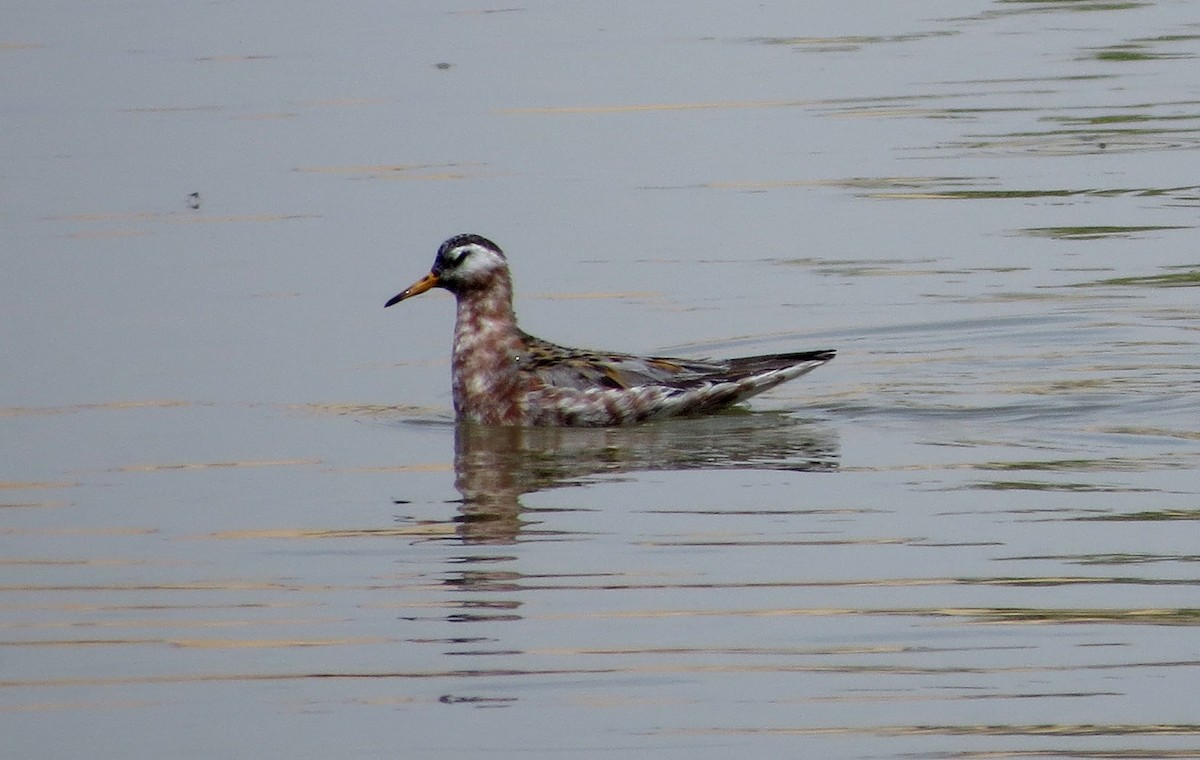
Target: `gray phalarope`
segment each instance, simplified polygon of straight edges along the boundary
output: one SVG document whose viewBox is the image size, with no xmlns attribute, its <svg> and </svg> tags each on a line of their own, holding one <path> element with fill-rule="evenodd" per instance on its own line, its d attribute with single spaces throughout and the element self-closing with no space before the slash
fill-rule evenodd
<svg viewBox="0 0 1200 760">
<path fill-rule="evenodd" d="M 836 356 L 832 349 L 715 360 L 698 360 L 639 356 L 562 347 L 530 335 L 519 328 L 512 306 L 512 282 L 506 258 L 498 246 L 479 235 L 465 234 L 450 238 L 440 246 L 430 273 L 386 302 L 385 308 L 439 286 L 456 295 L 457 313 L 452 355 L 452 388 L 457 419 L 486 424 L 541 426 L 616 426 L 669 417 L 697 415 L 717 411 L 807 373 Z"/>
</svg>

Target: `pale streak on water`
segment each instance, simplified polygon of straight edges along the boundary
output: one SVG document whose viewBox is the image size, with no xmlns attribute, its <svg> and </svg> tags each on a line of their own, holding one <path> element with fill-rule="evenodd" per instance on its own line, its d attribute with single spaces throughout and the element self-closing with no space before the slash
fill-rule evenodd
<svg viewBox="0 0 1200 760">
<path fill-rule="evenodd" d="M 1200 28 L 1187 1 L 884 2 L 473 7 L 375 3 L 322 7 L 161 3 L 9 7 L 0 40 L 3 140 L 0 413 L 0 733 L 10 757 L 995 757 L 1172 758 L 1200 756 L 1197 536 L 1200 449 L 1197 248 Z M 511 253 L 525 326 L 553 340 L 621 349 L 719 354 L 836 346 L 837 361 L 736 414 L 614 431 L 456 431 L 448 410 L 449 301 L 434 294 L 384 313 L 382 301 L 424 272 L 440 239 L 467 229 L 493 236 Z"/>
</svg>

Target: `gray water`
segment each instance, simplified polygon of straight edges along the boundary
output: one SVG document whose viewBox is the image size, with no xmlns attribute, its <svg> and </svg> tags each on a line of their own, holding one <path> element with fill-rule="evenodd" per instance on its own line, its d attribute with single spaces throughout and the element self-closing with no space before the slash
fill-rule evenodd
<svg viewBox="0 0 1200 760">
<path fill-rule="evenodd" d="M 1010 0 L 505 5 L 9 2 L 0 31 L 0 258 L 0 728 L 7 758 L 576 757 L 761 758 L 1200 758 L 1198 596 L 1200 181 L 1200 23 L 1189 1 Z M 613 431 L 456 429 L 449 400 L 450 297 L 436 292 L 384 312 L 382 302 L 426 272 L 441 239 L 466 230 L 489 236 L 509 252 L 523 327 L 566 345 L 696 356 L 838 348 L 835 362 L 730 414 Z"/>
</svg>

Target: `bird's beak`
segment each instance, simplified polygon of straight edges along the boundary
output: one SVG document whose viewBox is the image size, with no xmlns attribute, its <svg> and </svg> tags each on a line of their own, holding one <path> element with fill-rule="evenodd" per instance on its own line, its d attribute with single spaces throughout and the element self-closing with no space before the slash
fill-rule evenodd
<svg viewBox="0 0 1200 760">
<path fill-rule="evenodd" d="M 400 293 L 388 300 L 385 304 L 385 308 L 389 307 L 399 302 L 423 293 L 440 284 L 439 276 L 433 272 L 430 273 Z"/>
</svg>

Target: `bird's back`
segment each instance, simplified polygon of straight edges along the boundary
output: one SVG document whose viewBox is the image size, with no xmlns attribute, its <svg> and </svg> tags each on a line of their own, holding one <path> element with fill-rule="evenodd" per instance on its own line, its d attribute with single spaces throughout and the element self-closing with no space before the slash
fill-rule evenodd
<svg viewBox="0 0 1200 760">
<path fill-rule="evenodd" d="M 530 379 L 530 424 L 609 425 L 667 417 L 707 413 L 730 406 L 804 374 L 833 359 L 835 351 L 825 350 L 753 356 L 722 360 L 694 360 L 570 349 L 523 333 L 527 351 L 520 359 L 521 370 Z"/>
</svg>

